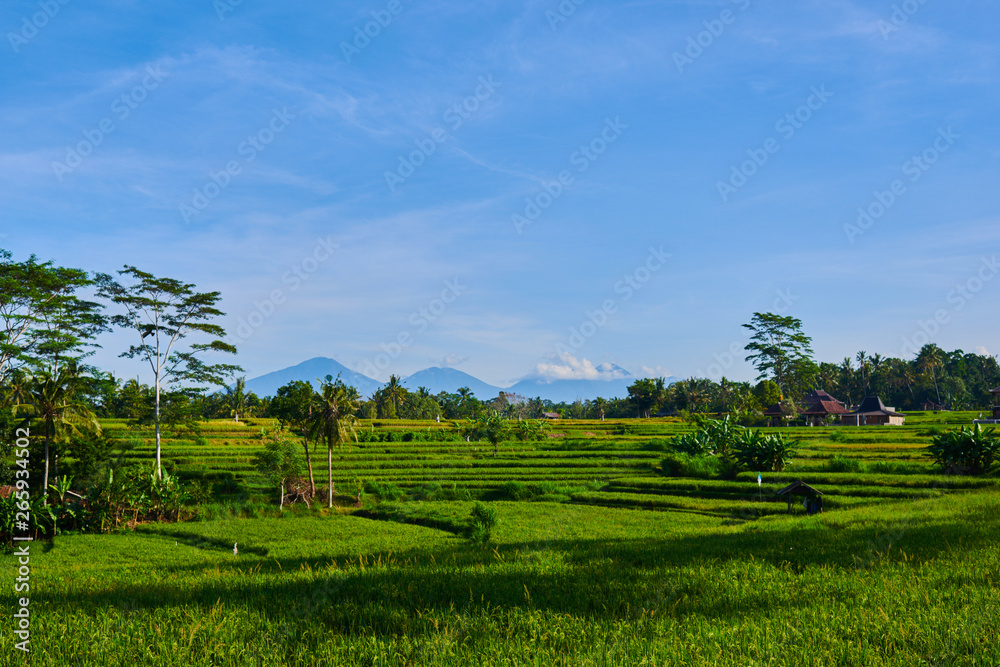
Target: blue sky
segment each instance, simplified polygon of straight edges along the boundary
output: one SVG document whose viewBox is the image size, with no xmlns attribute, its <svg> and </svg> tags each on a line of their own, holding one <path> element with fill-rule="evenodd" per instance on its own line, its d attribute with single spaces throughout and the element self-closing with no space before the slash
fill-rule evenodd
<svg viewBox="0 0 1000 667">
<path fill-rule="evenodd" d="M 0 244 L 21 259 L 32 253 L 61 264 L 110 273 L 126 264 L 223 293 L 224 322 L 250 378 L 320 355 L 382 379 L 436 365 L 451 365 L 499 386 L 526 377 L 600 378 L 616 364 L 636 375 L 704 375 L 749 380 L 756 374 L 737 354 L 755 310 L 800 317 L 820 360 L 838 361 L 859 351 L 907 357 L 911 343 L 934 342 L 946 349 L 1000 353 L 997 327 L 1000 151 L 999 8 L 994 2 L 701 2 L 332 2 L 264 3 L 257 0 L 204 0 L 166 5 L 129 1 L 4 2 L 0 70 Z M 140 363 L 115 358 L 125 337 L 106 336 L 94 362 L 125 377 L 144 373 Z"/>
</svg>

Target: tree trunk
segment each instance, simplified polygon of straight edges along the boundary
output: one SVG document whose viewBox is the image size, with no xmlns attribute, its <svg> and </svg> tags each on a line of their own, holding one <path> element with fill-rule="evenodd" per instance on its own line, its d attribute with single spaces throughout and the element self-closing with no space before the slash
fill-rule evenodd
<svg viewBox="0 0 1000 667">
<path fill-rule="evenodd" d="M 42 498 L 47 501 L 48 495 L 49 463 L 51 434 L 47 426 L 46 431 L 44 453 L 44 472 L 42 494 Z"/>
<path fill-rule="evenodd" d="M 279 506 L 279 510 L 283 509 L 283 502 L 285 493 L 284 490 L 284 486 L 283 479 L 280 483 L 280 491 Z"/>
<path fill-rule="evenodd" d="M 155 427 L 156 455 L 156 461 L 157 479 L 162 479 L 161 456 L 161 442 L 160 419 L 160 384 L 158 374 L 155 380 L 155 411 L 154 415 Z"/>
<path fill-rule="evenodd" d="M 333 508 L 333 492 L 332 469 L 332 445 L 328 444 L 328 508 Z"/>
<path fill-rule="evenodd" d="M 313 468 L 311 464 L 311 459 L 308 444 L 308 439 L 304 437 L 303 443 L 309 476 L 310 488 L 310 492 L 312 496 L 315 496 L 316 491 L 315 486 Z"/>
</svg>

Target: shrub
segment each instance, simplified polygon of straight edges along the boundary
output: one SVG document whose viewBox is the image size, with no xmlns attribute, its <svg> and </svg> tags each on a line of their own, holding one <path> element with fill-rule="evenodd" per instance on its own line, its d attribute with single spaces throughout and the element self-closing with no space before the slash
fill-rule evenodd
<svg viewBox="0 0 1000 667">
<path fill-rule="evenodd" d="M 825 468 L 831 472 L 856 473 L 864 472 L 864 467 L 862 463 L 856 459 L 852 459 L 837 455 L 827 461 Z"/>
<path fill-rule="evenodd" d="M 664 458 L 661 462 L 661 467 L 664 475 L 673 477 L 712 478 L 722 474 L 724 462 L 717 457 L 709 455 L 698 455 L 694 456 L 683 453 L 673 453 Z"/>
<path fill-rule="evenodd" d="M 669 445 L 669 449 L 676 454 L 697 457 L 709 455 L 713 454 L 715 450 L 713 444 L 704 430 L 700 430 L 695 432 L 683 434 L 672 438 Z"/>
<path fill-rule="evenodd" d="M 526 484 L 522 482 L 512 481 L 508 481 L 500 485 L 497 489 L 494 495 L 497 499 L 514 500 L 526 500 L 531 494 Z"/>
<path fill-rule="evenodd" d="M 406 494 L 401 488 L 394 484 L 387 482 L 382 483 L 376 482 L 367 482 L 364 486 L 364 492 L 377 496 L 380 501 L 397 501 L 405 499 Z"/>
<path fill-rule="evenodd" d="M 666 439 L 661 438 L 657 439 L 653 439 L 645 443 L 640 448 L 645 451 L 665 452 L 671 450 L 673 439 Z"/>
<path fill-rule="evenodd" d="M 765 472 L 781 472 L 791 460 L 794 454 L 793 446 L 798 443 L 794 441 L 786 441 L 784 434 L 765 434 L 758 430 L 754 431 L 746 430 L 741 435 L 734 448 L 733 458 L 739 466 L 747 470 Z"/>
<path fill-rule="evenodd" d="M 965 427 L 934 437 L 933 444 L 927 447 L 926 455 L 934 459 L 946 474 L 960 474 L 979 475 L 987 473 L 1000 452 L 1000 439 L 994 435 L 995 428 L 983 429 L 978 423 L 971 428 Z"/>
<path fill-rule="evenodd" d="M 477 502 L 474 506 L 470 514 L 468 527 L 466 533 L 467 538 L 471 541 L 478 544 L 485 545 L 491 541 L 492 537 L 492 531 L 499 521 L 496 509 L 490 506 Z"/>
<path fill-rule="evenodd" d="M 545 439 L 545 433 L 548 428 L 547 424 L 540 420 L 523 420 L 516 422 L 513 431 L 516 438 L 521 441 L 537 441 Z"/>
</svg>

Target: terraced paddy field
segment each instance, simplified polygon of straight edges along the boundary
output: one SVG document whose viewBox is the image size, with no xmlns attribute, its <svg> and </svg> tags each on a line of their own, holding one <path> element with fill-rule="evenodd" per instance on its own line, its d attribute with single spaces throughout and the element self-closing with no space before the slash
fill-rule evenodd
<svg viewBox="0 0 1000 667">
<path fill-rule="evenodd" d="M 484 548 L 464 541 L 454 530 L 470 512 L 471 501 L 409 502 L 384 509 L 386 521 L 340 512 L 324 515 L 295 511 L 280 518 L 235 519 L 143 526 L 129 534 L 60 536 L 48 548 L 35 543 L 31 561 L 32 665 L 323 665 L 581 665 L 816 665 L 881 666 L 1000 664 L 996 609 L 1000 608 L 1000 494 L 990 489 L 841 509 L 814 516 L 773 515 L 738 521 L 697 513 L 641 510 L 551 502 L 494 502 L 500 518 L 492 544 Z M 27 664 L 6 643 L 0 664 Z M 12 607 L 7 571 L 3 584 L 5 609 Z"/>
<path fill-rule="evenodd" d="M 934 434 L 957 425 L 968 425 L 977 413 L 912 413 L 903 427 L 775 428 L 799 442 L 794 462 L 782 473 L 765 473 L 759 488 L 755 471 L 743 472 L 735 481 L 665 478 L 658 469 L 670 437 L 693 429 L 676 419 L 602 421 L 566 421 L 553 423 L 544 441 L 503 443 L 496 458 L 489 443 L 464 441 L 452 424 L 421 421 L 387 420 L 361 423 L 358 442 L 334 452 L 334 482 L 339 493 L 356 497 L 366 486 L 371 500 L 379 500 L 379 486 L 419 499 L 548 500 L 632 508 L 693 511 L 741 518 L 787 511 L 787 505 L 773 492 L 798 479 L 822 490 L 826 507 L 832 509 L 927 497 L 998 485 L 997 477 L 967 479 L 941 475 L 924 453 Z M 163 439 L 165 464 L 185 480 L 200 481 L 240 498 L 273 496 L 251 464 L 254 454 L 262 448 L 261 431 L 275 426 L 271 420 L 251 420 L 239 423 L 220 420 L 202 424 L 200 438 Z M 126 459 L 151 462 L 153 454 L 152 434 L 147 430 L 130 429 L 125 422 L 108 421 L 104 429 L 130 446 Z M 326 450 L 313 451 L 314 473 L 318 487 L 326 483 Z"/>
<path fill-rule="evenodd" d="M 31 546 L 32 665 L 591 665 L 852 665 L 1000 665 L 1000 478 L 940 476 L 920 451 L 954 414 L 909 418 L 906 427 L 782 429 L 800 439 L 799 456 L 783 474 L 741 473 L 736 480 L 669 478 L 657 471 L 666 438 L 690 428 L 676 421 L 556 423 L 544 442 L 502 444 L 497 459 L 488 443 L 464 442 L 446 424 L 391 422 L 364 426 L 386 442 L 363 442 L 335 455 L 335 475 L 340 491 L 354 493 L 359 478 L 372 485 L 358 507 L 252 510 L 258 517 L 209 519 L 143 526 L 113 535 L 65 535 Z M 166 439 L 163 455 L 188 480 L 231 479 L 239 489 L 227 502 L 259 507 L 255 494 L 267 492 L 249 465 L 265 422 L 209 423 L 199 444 Z M 811 517 L 775 498 L 772 492 L 798 478 L 824 491 L 826 512 Z M 496 511 L 499 522 L 485 547 L 462 537 L 477 498 Z M 152 457 L 147 433 L 108 423 L 137 444 L 127 456 L 140 461 Z M 5 608 L 13 608 L 11 566 L 1 574 Z M 0 655 L 0 665 L 28 663 L 6 645 Z M 402 491 L 391 502 L 375 493 L 391 485 Z M 318 482 L 326 476 L 324 451 L 315 463 Z"/>
</svg>

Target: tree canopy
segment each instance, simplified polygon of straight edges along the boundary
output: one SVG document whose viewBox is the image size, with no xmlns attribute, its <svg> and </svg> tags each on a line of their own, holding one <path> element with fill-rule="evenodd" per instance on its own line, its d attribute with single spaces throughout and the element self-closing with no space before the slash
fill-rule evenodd
<svg viewBox="0 0 1000 667">
<path fill-rule="evenodd" d="M 751 332 L 750 342 L 743 348 L 751 353 L 745 359 L 752 362 L 758 372 L 757 380 L 772 379 L 776 382 L 783 392 L 788 392 L 796 381 L 804 379 L 815 370 L 812 358 L 811 338 L 802 333 L 802 324 L 799 319 L 789 316 L 755 312 L 750 323 L 741 325 Z"/>
</svg>

